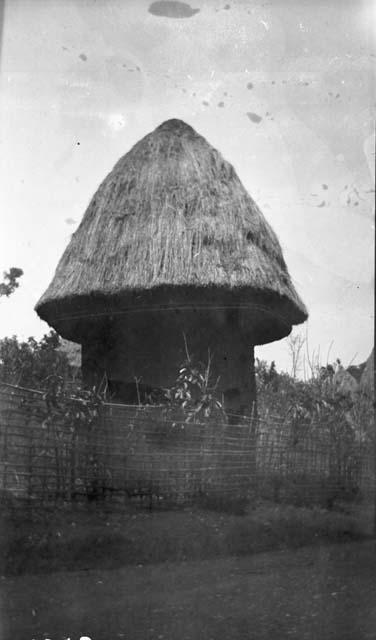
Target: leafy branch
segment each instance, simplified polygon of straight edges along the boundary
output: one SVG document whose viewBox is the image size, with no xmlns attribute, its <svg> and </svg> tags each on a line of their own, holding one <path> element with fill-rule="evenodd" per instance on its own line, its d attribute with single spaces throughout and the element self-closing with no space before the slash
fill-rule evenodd
<svg viewBox="0 0 376 640">
<path fill-rule="evenodd" d="M 23 275 L 23 270 L 19 268 L 13 267 L 7 272 L 3 273 L 4 282 L 0 283 L 0 297 L 3 296 L 9 297 L 15 290 L 19 285 L 18 279 Z"/>
<path fill-rule="evenodd" d="M 196 419 L 209 418 L 214 412 L 218 411 L 223 412 L 222 405 L 216 397 L 216 392 L 219 380 L 219 377 L 213 385 L 211 378 L 212 357 L 208 349 L 208 360 L 206 365 L 199 361 L 196 361 L 189 352 L 185 335 L 184 335 L 186 358 L 180 367 L 176 381 L 174 386 L 166 391 L 166 398 L 173 404 L 182 408 L 187 417 L 186 421 L 191 422 Z"/>
</svg>

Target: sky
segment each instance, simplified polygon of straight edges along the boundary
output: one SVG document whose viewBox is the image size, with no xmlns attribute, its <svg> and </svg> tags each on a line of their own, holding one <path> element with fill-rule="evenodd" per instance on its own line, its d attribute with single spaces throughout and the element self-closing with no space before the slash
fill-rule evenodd
<svg viewBox="0 0 376 640">
<path fill-rule="evenodd" d="M 166 119 L 178 117 L 191 125 L 234 166 L 241 180 L 278 235 L 292 279 L 309 312 L 309 321 L 293 331 L 308 339 L 307 354 L 318 354 L 323 363 L 339 357 L 345 366 L 366 360 L 374 343 L 374 244 L 375 82 L 376 56 L 375 45 L 376 5 L 370 0 L 275 0 L 260 2 L 249 0 L 198 0 L 191 3 L 142 0 L 5 0 L 0 67 L 0 273 L 15 265 L 25 270 L 18 290 L 9 298 L 0 298 L 0 336 L 41 337 L 50 327 L 38 318 L 33 308 L 51 280 L 61 254 L 78 225 L 95 190 L 119 158 L 139 140 Z M 289 370 L 291 363 L 286 339 L 256 349 L 256 356 L 276 363 L 279 369 Z"/>
</svg>

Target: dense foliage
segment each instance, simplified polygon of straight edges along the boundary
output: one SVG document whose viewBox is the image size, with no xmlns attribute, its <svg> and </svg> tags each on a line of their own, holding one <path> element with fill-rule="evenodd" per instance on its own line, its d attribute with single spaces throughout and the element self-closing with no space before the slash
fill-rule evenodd
<svg viewBox="0 0 376 640">
<path fill-rule="evenodd" d="M 302 436 L 307 430 L 324 429 L 336 440 L 356 439 L 363 439 L 371 436 L 372 412 L 371 403 L 360 394 L 338 384 L 339 377 L 335 372 L 335 365 L 319 366 L 314 370 L 308 380 L 297 379 L 284 372 L 277 372 L 274 361 L 269 365 L 266 361 L 256 360 L 255 372 L 256 376 L 258 412 L 261 419 L 272 422 L 277 419 L 279 423 L 288 423 L 294 429 L 296 438 Z M 341 367 L 340 361 L 336 361 L 337 368 Z"/>
<path fill-rule="evenodd" d="M 285 372 L 277 371 L 275 364 L 256 359 L 255 367 L 258 415 L 262 420 L 272 423 L 276 420 L 293 425 L 298 437 L 308 429 L 323 427 L 337 438 L 361 437 L 370 432 L 373 416 L 371 403 L 366 401 L 358 394 L 338 386 L 335 368 L 342 368 L 338 360 L 336 365 L 317 366 L 308 380 L 299 379 Z M 52 331 L 38 341 L 32 337 L 22 342 L 15 336 L 0 340 L 0 381 L 60 395 L 67 392 L 82 396 L 77 368 L 72 366 L 58 334 Z M 175 384 L 169 389 L 163 389 L 164 398 L 163 402 L 182 407 L 189 421 L 206 418 L 215 413 L 222 414 L 222 407 L 216 392 L 216 382 L 211 380 L 211 366 L 210 357 L 206 365 L 195 360 L 187 351 L 187 359 L 179 368 Z M 57 383 L 59 388 L 53 389 Z"/>
<path fill-rule="evenodd" d="M 66 353 L 60 350 L 60 339 L 57 333 L 52 331 L 40 340 L 30 337 L 25 341 L 21 341 L 15 336 L 0 340 L 0 381 L 34 389 L 45 389 L 50 376 L 59 376 L 64 380 L 69 381 L 72 377 L 72 370 Z"/>
</svg>

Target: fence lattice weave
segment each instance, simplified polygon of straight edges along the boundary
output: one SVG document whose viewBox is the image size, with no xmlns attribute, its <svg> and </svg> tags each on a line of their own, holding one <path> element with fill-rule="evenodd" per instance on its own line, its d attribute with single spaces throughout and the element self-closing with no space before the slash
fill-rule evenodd
<svg viewBox="0 0 376 640">
<path fill-rule="evenodd" d="M 221 496 L 227 499 L 259 497 L 294 503 L 315 504 L 340 498 L 353 500 L 374 489 L 374 459 L 370 445 L 355 437 L 350 442 L 334 439 L 328 430 L 310 425 L 297 430 L 296 425 L 275 419 L 262 420 L 243 417 L 234 424 L 223 417 L 213 416 L 203 422 L 187 422 L 182 411 L 170 407 L 103 404 L 95 423 L 89 427 L 77 428 L 59 419 L 49 420 L 42 393 L 4 385 L 0 385 L 0 487 L 4 493 L 42 503 L 49 502 L 107 498 L 118 501 L 147 497 L 152 501 L 167 504 L 181 504 L 193 501 L 200 496 Z"/>
</svg>

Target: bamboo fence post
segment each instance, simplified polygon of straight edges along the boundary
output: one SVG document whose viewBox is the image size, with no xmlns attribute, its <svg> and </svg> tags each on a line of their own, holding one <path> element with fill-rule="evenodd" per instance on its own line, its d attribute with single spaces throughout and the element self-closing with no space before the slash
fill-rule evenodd
<svg viewBox="0 0 376 640">
<path fill-rule="evenodd" d="M 77 432 L 76 427 L 74 425 L 72 435 L 70 441 L 70 475 L 69 498 L 72 502 L 75 498 L 76 472 L 76 462 L 77 454 L 76 456 L 77 450 L 76 452 L 77 444 Z"/>
<path fill-rule="evenodd" d="M 28 434 L 28 473 L 29 473 L 28 478 L 28 491 L 27 491 L 29 501 L 31 498 L 32 493 L 33 459 L 33 427 L 32 420 L 30 420 L 29 425 L 27 422 L 26 424 L 29 433 Z"/>
<path fill-rule="evenodd" d="M 4 493 L 7 488 L 7 480 L 8 458 L 8 432 L 9 420 L 10 410 L 8 405 L 5 415 L 4 435 L 3 450 L 3 476 L 2 481 Z"/>
</svg>

